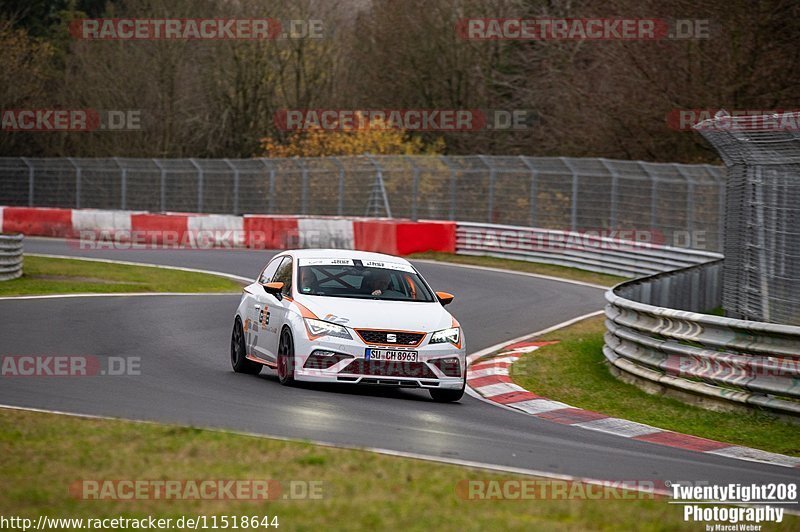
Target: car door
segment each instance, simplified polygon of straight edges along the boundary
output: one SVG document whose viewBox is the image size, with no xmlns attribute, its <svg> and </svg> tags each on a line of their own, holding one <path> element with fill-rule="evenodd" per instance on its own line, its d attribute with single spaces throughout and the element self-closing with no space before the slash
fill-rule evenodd
<svg viewBox="0 0 800 532">
<path fill-rule="evenodd" d="M 262 331 L 257 340 L 255 347 L 259 357 L 271 362 L 276 362 L 280 335 L 282 329 L 287 317 L 291 300 L 293 277 L 293 261 L 291 256 L 284 256 L 281 262 L 272 278 L 272 282 L 283 282 L 284 286 L 280 297 L 264 292 L 264 296 L 261 300 L 262 304 L 260 311 L 262 320 L 260 326 Z"/>
<path fill-rule="evenodd" d="M 265 360 L 270 360 L 257 348 L 260 337 L 266 334 L 265 325 L 268 326 L 269 317 L 268 310 L 269 296 L 265 291 L 263 285 L 271 281 L 282 261 L 285 256 L 279 256 L 272 259 L 262 271 L 256 281 L 245 290 L 246 298 L 244 309 L 246 318 L 245 337 L 247 352 Z"/>
</svg>

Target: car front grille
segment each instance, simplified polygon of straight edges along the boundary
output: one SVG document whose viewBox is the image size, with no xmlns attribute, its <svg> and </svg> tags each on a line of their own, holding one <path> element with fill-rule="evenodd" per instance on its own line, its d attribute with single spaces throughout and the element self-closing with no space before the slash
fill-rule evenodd
<svg viewBox="0 0 800 532">
<path fill-rule="evenodd" d="M 424 333 L 414 332 L 383 330 L 358 329 L 356 331 L 365 343 L 370 344 L 395 345 L 402 346 L 414 346 L 419 345 L 425 335 Z M 390 340 L 389 335 L 394 335 L 395 341 Z"/>
<path fill-rule="evenodd" d="M 362 359 L 356 359 L 339 372 L 342 374 L 351 374 L 375 376 L 390 377 L 411 377 L 431 379 L 437 378 L 433 372 L 425 363 L 419 362 L 379 361 L 369 361 Z"/>
</svg>

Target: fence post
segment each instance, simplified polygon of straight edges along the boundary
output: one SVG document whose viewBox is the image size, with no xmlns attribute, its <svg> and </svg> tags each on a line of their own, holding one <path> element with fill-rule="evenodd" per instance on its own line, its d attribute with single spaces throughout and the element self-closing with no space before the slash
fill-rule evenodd
<svg viewBox="0 0 800 532">
<path fill-rule="evenodd" d="M 487 223 L 494 223 L 494 199 L 496 175 L 496 168 L 488 162 L 485 155 L 480 155 L 478 156 L 481 161 L 489 170 L 489 186 L 487 202 Z"/>
<path fill-rule="evenodd" d="M 239 212 L 239 204 L 240 174 L 238 168 L 232 164 L 228 158 L 222 160 L 233 170 L 234 174 L 233 204 L 233 214 L 238 216 Z"/>
<path fill-rule="evenodd" d="M 116 163 L 120 170 L 120 208 L 124 211 L 126 208 L 126 193 L 127 171 L 127 167 L 123 167 L 120 163 L 118 157 L 113 157 L 114 162 Z"/>
<path fill-rule="evenodd" d="M 449 196 L 450 194 L 449 203 L 449 221 L 455 221 L 456 197 L 456 188 L 457 176 L 455 167 L 452 166 L 448 156 L 440 156 L 441 159 L 448 167 L 450 171 Z"/>
<path fill-rule="evenodd" d="M 608 163 L 610 162 L 604 158 L 600 158 L 599 160 L 608 171 L 612 178 L 611 183 L 609 221 L 609 229 L 614 232 L 617 228 L 618 193 L 618 183 L 619 175 L 613 165 Z"/>
<path fill-rule="evenodd" d="M 560 157 L 559 159 L 565 164 L 572 174 L 571 199 L 571 212 L 570 216 L 571 222 L 571 231 L 573 232 L 577 231 L 577 219 L 578 197 L 578 175 L 576 170 L 566 157 Z"/>
<path fill-rule="evenodd" d="M 651 203 L 650 207 L 651 211 L 650 218 L 650 230 L 655 230 L 657 223 L 657 193 L 658 191 L 657 186 L 658 178 L 652 174 L 644 162 L 640 161 L 637 161 L 638 166 L 643 170 L 650 180 L 651 184 Z"/>
<path fill-rule="evenodd" d="M 160 208 L 161 212 L 166 212 L 166 170 L 164 166 L 156 159 L 152 159 L 153 163 L 159 168 L 160 172 Z"/>
<path fill-rule="evenodd" d="M 194 166 L 197 170 L 197 207 L 198 213 L 203 213 L 204 172 L 200 165 L 196 162 L 194 158 L 190 158 L 189 160 Z"/>
<path fill-rule="evenodd" d="M 260 158 L 262 163 L 269 171 L 268 198 L 268 204 L 267 208 L 268 214 L 274 214 L 275 202 L 274 198 L 275 194 L 276 186 L 275 180 L 276 180 L 275 170 L 275 166 L 273 162 L 266 158 Z"/>
<path fill-rule="evenodd" d="M 718 234 L 719 250 L 724 250 L 725 226 L 726 198 L 727 191 L 725 177 L 722 172 L 728 172 L 728 168 L 722 169 L 709 165 L 705 165 L 713 176 L 717 184 L 718 194 Z"/>
<path fill-rule="evenodd" d="M 537 183 L 538 171 L 528 157 L 519 155 L 519 157 L 530 171 L 531 172 L 530 189 L 530 197 L 529 201 L 530 205 L 530 223 L 531 227 L 536 227 L 537 215 Z"/>
<path fill-rule="evenodd" d="M 411 219 L 416 222 L 418 218 L 417 208 L 418 210 L 418 197 L 419 185 L 420 171 L 416 164 L 415 160 L 413 156 L 404 156 L 411 163 L 413 175 L 411 202 Z"/>
<path fill-rule="evenodd" d="M 77 165 L 72 157 L 67 157 L 67 159 L 72 165 L 75 169 L 75 193 L 76 197 L 75 202 L 75 208 L 80 210 L 81 206 L 81 168 Z"/>
<path fill-rule="evenodd" d="M 676 163 L 672 165 L 687 181 L 687 191 L 686 206 L 687 214 L 686 225 L 689 238 L 689 248 L 695 248 L 694 222 L 694 205 L 695 185 L 696 181 L 694 177 L 684 170 L 684 165 Z M 673 238 L 673 244 L 675 243 Z"/>
<path fill-rule="evenodd" d="M 391 208 L 389 204 L 384 182 L 382 168 L 374 156 L 370 154 L 365 154 L 365 157 L 371 161 L 376 171 L 376 178 L 371 191 L 367 207 L 367 216 L 369 216 L 370 209 L 374 207 L 373 212 L 377 213 L 378 206 L 382 201 L 386 217 L 392 218 Z"/>
<path fill-rule="evenodd" d="M 34 194 L 35 174 L 35 170 L 33 166 L 26 157 L 21 157 L 21 160 L 25 163 L 28 168 L 28 204 L 31 208 L 34 204 Z"/>
<path fill-rule="evenodd" d="M 301 192 L 301 214 L 305 215 L 308 214 L 308 170 L 307 165 L 305 159 L 299 159 L 298 162 L 302 170 L 301 177 L 302 175 L 301 182 L 302 189 Z"/>
<path fill-rule="evenodd" d="M 345 172 L 344 167 L 339 158 L 334 156 L 333 159 L 339 170 L 338 177 L 338 190 L 337 213 L 338 216 L 343 216 L 344 206 L 344 199 L 345 185 L 344 181 L 345 177 Z"/>
</svg>

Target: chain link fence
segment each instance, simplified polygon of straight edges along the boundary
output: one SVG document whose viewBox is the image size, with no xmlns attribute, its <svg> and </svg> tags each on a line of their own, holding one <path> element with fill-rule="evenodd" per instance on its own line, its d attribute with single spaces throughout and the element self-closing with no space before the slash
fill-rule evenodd
<svg viewBox="0 0 800 532">
<path fill-rule="evenodd" d="M 375 156 L 275 159 L 166 159 L 0 158 L 0 204 L 14 206 L 37 206 L 185 212 L 361 216 L 379 216 L 517 225 L 572 231 L 649 231 L 660 244 L 717 251 L 721 248 L 724 204 L 724 169 L 718 166 L 673 164 L 586 158 L 479 156 Z"/>
<path fill-rule="evenodd" d="M 696 127 L 719 152 L 728 169 L 726 222 L 724 242 L 725 263 L 724 267 L 723 304 L 727 316 L 744 319 L 796 325 L 800 325 L 800 130 L 796 127 L 800 120 L 800 113 L 787 113 L 782 115 L 729 117 L 725 116 L 703 122 Z M 793 126 L 785 128 L 780 124 L 789 124 Z"/>
</svg>

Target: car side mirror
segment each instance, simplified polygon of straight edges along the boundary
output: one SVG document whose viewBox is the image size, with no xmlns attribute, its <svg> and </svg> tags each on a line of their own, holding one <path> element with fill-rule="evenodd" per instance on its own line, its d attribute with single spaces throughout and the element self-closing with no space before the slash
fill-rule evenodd
<svg viewBox="0 0 800 532">
<path fill-rule="evenodd" d="M 445 292 L 436 292 L 436 295 L 443 307 L 449 304 L 453 301 L 455 296 L 452 294 Z"/>
<path fill-rule="evenodd" d="M 281 293 L 284 286 L 284 282 L 271 282 L 262 285 L 265 291 L 270 294 L 274 295 L 276 298 L 281 299 L 282 297 Z"/>
</svg>

